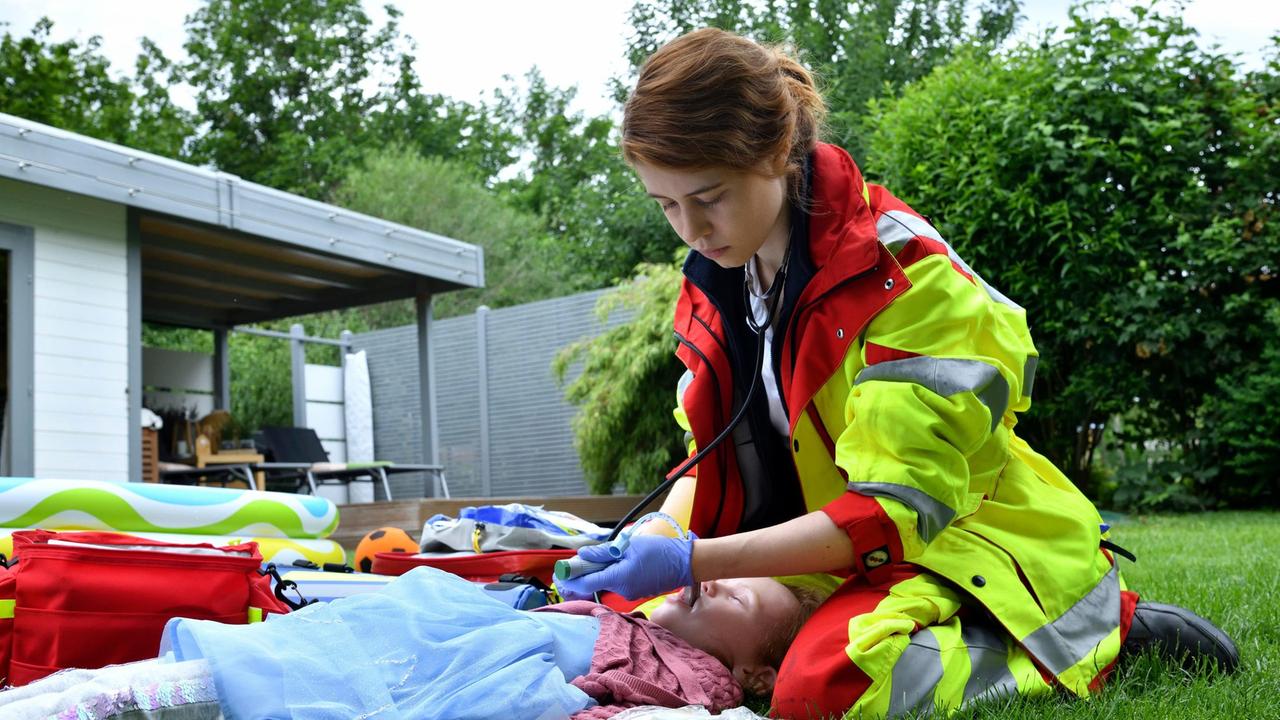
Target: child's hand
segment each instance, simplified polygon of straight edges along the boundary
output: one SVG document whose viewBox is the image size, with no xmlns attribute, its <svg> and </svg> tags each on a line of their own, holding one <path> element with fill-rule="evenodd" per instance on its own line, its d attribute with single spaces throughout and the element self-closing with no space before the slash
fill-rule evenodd
<svg viewBox="0 0 1280 720">
<path fill-rule="evenodd" d="M 564 599 L 589 599 L 597 592 L 608 590 L 620 594 L 629 599 L 656 596 L 693 583 L 691 572 L 692 536 L 685 539 L 671 538 L 649 535 L 635 535 L 621 557 L 615 561 L 609 554 L 607 544 L 583 547 L 578 550 L 578 556 L 588 561 L 611 564 L 602 570 L 570 579 L 556 581 L 557 588 Z"/>
</svg>

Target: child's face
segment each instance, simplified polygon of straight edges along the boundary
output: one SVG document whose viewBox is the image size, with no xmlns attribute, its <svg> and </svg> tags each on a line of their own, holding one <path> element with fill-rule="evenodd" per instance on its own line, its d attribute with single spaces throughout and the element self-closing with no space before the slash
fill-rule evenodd
<svg viewBox="0 0 1280 720">
<path fill-rule="evenodd" d="M 701 598 L 690 608 L 688 588 L 670 595 L 663 604 L 654 609 L 650 619 L 666 628 L 692 645 L 716 657 L 738 674 L 741 668 L 757 667 L 762 661 L 766 645 L 780 627 L 788 626 L 800 609 L 799 602 L 785 586 L 770 578 L 743 578 L 702 582 Z"/>
</svg>

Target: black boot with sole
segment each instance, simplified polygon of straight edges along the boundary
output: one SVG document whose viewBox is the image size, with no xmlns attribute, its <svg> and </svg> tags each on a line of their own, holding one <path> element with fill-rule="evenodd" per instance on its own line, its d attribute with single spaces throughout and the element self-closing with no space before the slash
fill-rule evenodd
<svg viewBox="0 0 1280 720">
<path fill-rule="evenodd" d="M 1238 667 L 1239 657 L 1236 647 L 1228 635 L 1209 621 L 1187 609 L 1174 605 L 1146 602 L 1138 602 L 1130 630 L 1123 645 L 1123 654 L 1134 655 L 1151 650 L 1161 657 L 1179 664 L 1186 669 L 1194 669 L 1202 658 L 1208 658 L 1222 674 L 1230 674 Z"/>
</svg>

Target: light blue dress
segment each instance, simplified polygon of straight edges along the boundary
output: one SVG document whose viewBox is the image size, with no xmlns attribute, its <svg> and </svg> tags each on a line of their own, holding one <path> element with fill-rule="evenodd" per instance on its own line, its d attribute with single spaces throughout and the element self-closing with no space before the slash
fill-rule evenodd
<svg viewBox="0 0 1280 720">
<path fill-rule="evenodd" d="M 208 621 L 174 619 L 166 626 L 161 649 L 179 661 L 203 658 L 209 661 L 225 716 L 230 720 L 256 718 L 377 719 L 564 718 L 590 705 L 590 698 L 567 681 L 587 672 L 600 623 L 593 617 L 517 611 L 491 596 L 476 585 L 441 571 L 421 566 L 378 591 L 315 605 L 253 625 L 226 625 Z"/>
</svg>

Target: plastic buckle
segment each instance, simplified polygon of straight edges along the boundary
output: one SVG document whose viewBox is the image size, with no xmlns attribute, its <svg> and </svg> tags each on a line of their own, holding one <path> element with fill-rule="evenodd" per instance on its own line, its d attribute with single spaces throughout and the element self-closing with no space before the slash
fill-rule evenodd
<svg viewBox="0 0 1280 720">
<path fill-rule="evenodd" d="M 307 599 L 302 595 L 295 581 L 282 579 L 275 564 L 271 563 L 264 568 L 258 569 L 259 575 L 269 576 L 274 580 L 273 593 L 277 599 L 289 606 L 291 610 L 297 610 L 316 601 Z M 291 589 L 297 596 L 297 600 L 290 599 L 284 593 Z"/>
</svg>

